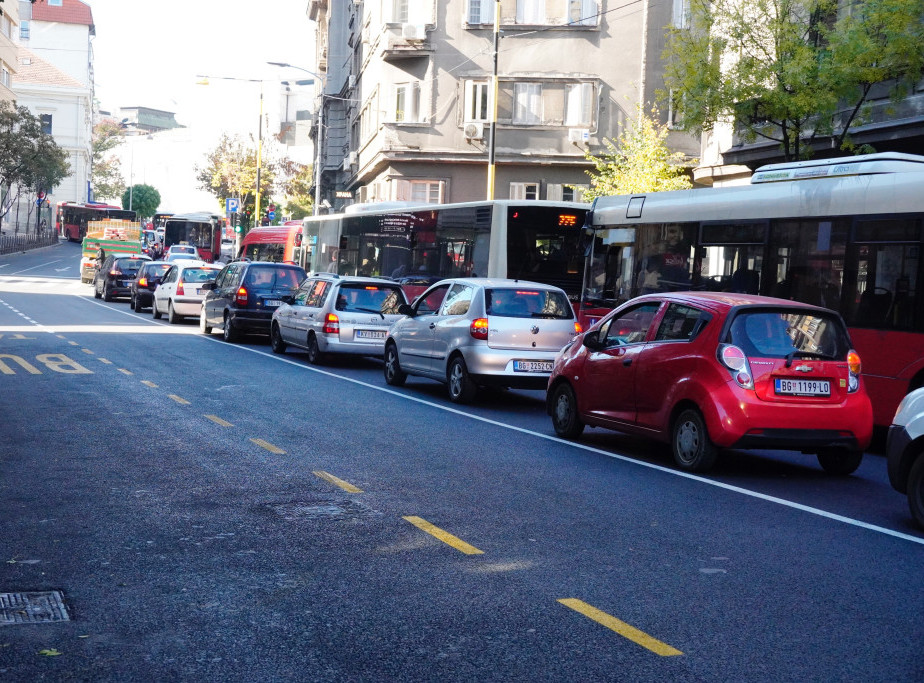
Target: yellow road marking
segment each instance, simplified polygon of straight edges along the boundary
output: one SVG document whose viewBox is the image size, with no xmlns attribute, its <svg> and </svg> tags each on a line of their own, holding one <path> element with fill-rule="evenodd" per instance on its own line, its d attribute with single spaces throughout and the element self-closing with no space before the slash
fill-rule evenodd
<svg viewBox="0 0 924 683">
<path fill-rule="evenodd" d="M 578 599 L 571 598 L 567 599 L 559 599 L 558 602 L 580 613 L 594 621 L 612 630 L 630 640 L 661 656 L 673 656 L 682 655 L 682 652 L 662 642 L 626 623 Z"/>
<path fill-rule="evenodd" d="M 463 541 L 457 537 L 433 525 L 420 517 L 414 516 L 405 516 L 402 518 L 409 522 L 423 531 L 430 534 L 439 540 L 466 554 L 483 554 L 483 551 Z"/>
<path fill-rule="evenodd" d="M 129 370 L 122 368 L 117 369 L 124 374 L 129 375 L 133 375 L 133 373 Z"/>
<path fill-rule="evenodd" d="M 330 482 L 344 490 L 351 493 L 362 493 L 362 490 L 347 482 L 338 478 L 331 474 L 324 471 L 314 471 L 313 473 L 317 476 Z"/>
<path fill-rule="evenodd" d="M 228 427 L 234 426 L 233 424 L 226 421 L 217 416 L 207 414 L 203 416 L 221 426 Z"/>
<path fill-rule="evenodd" d="M 149 387 L 154 388 L 158 388 L 158 384 L 157 386 L 154 382 L 147 380 L 142 380 L 141 383 Z"/>
<path fill-rule="evenodd" d="M 171 394 L 167 396 L 179 404 L 184 405 L 190 405 L 190 402 L 177 395 Z"/>
<path fill-rule="evenodd" d="M 94 352 L 86 348 L 83 348 L 82 351 L 87 354 L 92 355 L 94 354 Z"/>
<path fill-rule="evenodd" d="M 103 363 L 106 364 L 112 364 L 112 361 L 109 360 L 101 357 L 98 360 Z"/>
<path fill-rule="evenodd" d="M 278 454 L 285 454 L 285 451 L 264 440 L 256 438 L 249 438 L 252 442 L 273 453 Z"/>
</svg>

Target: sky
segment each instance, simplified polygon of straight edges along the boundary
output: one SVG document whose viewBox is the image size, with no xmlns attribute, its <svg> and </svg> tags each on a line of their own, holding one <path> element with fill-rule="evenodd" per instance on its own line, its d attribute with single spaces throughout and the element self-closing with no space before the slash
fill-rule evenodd
<svg viewBox="0 0 924 683">
<path fill-rule="evenodd" d="M 149 178 L 147 182 L 156 186 L 172 211 L 201 211 L 209 195 L 194 191 L 194 163 L 204 162 L 203 153 L 215 145 L 222 132 L 256 136 L 260 117 L 261 83 L 225 80 L 218 77 L 262 80 L 264 116 L 278 119 L 283 100 L 281 81 L 312 78 L 301 70 L 268 66 L 267 61 L 286 62 L 314 72 L 313 24 L 307 17 L 308 0 L 259 0 L 242 4 L 218 0 L 163 0 L 141 3 L 118 0 L 83 0 L 91 6 L 96 32 L 93 44 L 96 96 L 101 109 L 114 112 L 120 108 L 141 106 L 175 112 L 177 121 L 189 128 L 173 136 L 172 144 L 122 146 L 123 169 L 129 168 L 135 182 L 149 174 L 158 175 L 148 165 L 159 167 L 172 165 L 163 159 L 149 160 L 160 148 L 180 156 L 166 179 Z M 209 76 L 208 85 L 197 84 L 202 75 Z M 265 144 L 271 131 L 264 130 Z"/>
</svg>

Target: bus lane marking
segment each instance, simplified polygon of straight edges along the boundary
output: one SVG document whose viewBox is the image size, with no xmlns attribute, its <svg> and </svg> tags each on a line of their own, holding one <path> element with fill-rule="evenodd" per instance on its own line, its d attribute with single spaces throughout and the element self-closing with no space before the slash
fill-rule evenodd
<svg viewBox="0 0 924 683">
<path fill-rule="evenodd" d="M 151 381 L 147 380 L 142 380 L 141 383 L 151 388 L 159 388 L 158 385 Z"/>
<path fill-rule="evenodd" d="M 94 353 L 92 350 L 85 348 L 80 349 L 85 353 L 90 355 L 94 355 Z"/>
<path fill-rule="evenodd" d="M 113 362 L 105 358 L 99 357 L 101 358 L 98 358 L 99 361 L 104 364 L 111 365 L 112 363 Z"/>
<path fill-rule="evenodd" d="M 219 417 L 215 415 L 205 414 L 204 417 L 221 426 L 226 427 L 231 427 L 234 425 L 231 423 L 226 421 Z"/>
<path fill-rule="evenodd" d="M 417 516 L 403 516 L 403 519 L 425 532 L 465 554 L 469 555 L 484 554 L 483 551 L 469 544 L 455 536 Z"/>
<path fill-rule="evenodd" d="M 678 656 L 684 653 L 669 645 L 618 619 L 578 599 L 572 598 L 558 599 L 558 602 L 645 648 L 661 656 Z"/>
<path fill-rule="evenodd" d="M 250 441 L 259 446 L 275 454 L 285 454 L 285 451 L 266 441 L 262 439 L 256 438 L 250 438 Z"/>
<path fill-rule="evenodd" d="M 177 395 L 173 394 L 168 394 L 168 397 L 176 402 L 181 405 L 190 405 L 190 402 Z"/>
<path fill-rule="evenodd" d="M 65 374 L 94 374 L 92 371 L 63 354 L 38 354 L 35 359 L 49 370 Z M 36 375 L 43 374 L 39 369 L 21 357 L 13 354 L 0 354 L 0 373 L 7 375 L 15 375 L 16 371 L 7 364 L 7 360 L 18 365 L 29 374 Z"/>
<path fill-rule="evenodd" d="M 362 490 L 346 481 L 342 480 L 331 474 L 324 471 L 314 471 L 313 474 L 337 486 L 347 492 L 352 493 L 362 493 Z"/>
<path fill-rule="evenodd" d="M 124 374 L 130 376 L 134 374 L 130 371 L 124 368 L 118 368 L 119 372 L 123 373 Z"/>
</svg>

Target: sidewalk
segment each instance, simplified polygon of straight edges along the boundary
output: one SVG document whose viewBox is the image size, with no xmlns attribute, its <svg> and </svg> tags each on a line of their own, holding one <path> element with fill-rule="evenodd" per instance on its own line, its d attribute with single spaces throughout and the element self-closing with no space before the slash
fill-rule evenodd
<svg viewBox="0 0 924 683">
<path fill-rule="evenodd" d="M 24 252 L 28 250 L 53 245 L 58 243 L 59 239 L 54 230 L 48 230 L 35 234 L 37 233 L 0 234 L 0 254 L 7 254 L 17 252 Z"/>
</svg>

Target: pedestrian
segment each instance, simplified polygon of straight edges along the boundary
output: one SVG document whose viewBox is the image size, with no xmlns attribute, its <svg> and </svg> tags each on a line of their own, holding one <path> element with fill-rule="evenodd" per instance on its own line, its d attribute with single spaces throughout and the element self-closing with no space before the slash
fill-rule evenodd
<svg viewBox="0 0 924 683">
<path fill-rule="evenodd" d="M 96 264 L 97 270 L 101 270 L 106 257 L 105 251 L 98 241 L 95 246 L 97 247 Z"/>
</svg>

